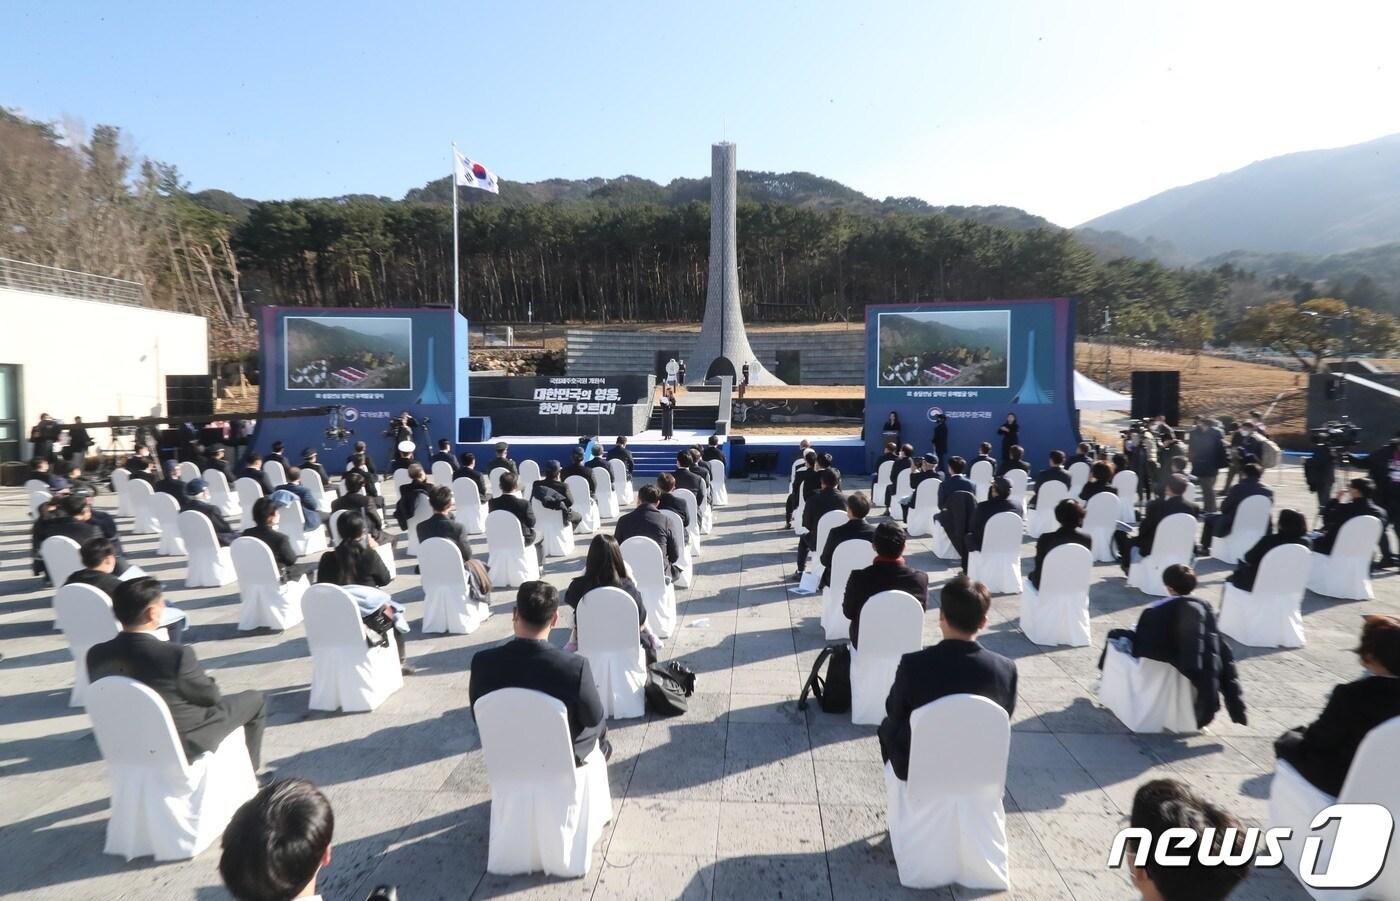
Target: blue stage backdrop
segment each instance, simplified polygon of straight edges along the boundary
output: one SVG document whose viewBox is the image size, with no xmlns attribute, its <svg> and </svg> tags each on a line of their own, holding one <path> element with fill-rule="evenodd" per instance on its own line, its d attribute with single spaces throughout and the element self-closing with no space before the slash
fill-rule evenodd
<svg viewBox="0 0 1400 901">
<path fill-rule="evenodd" d="M 419 460 L 427 461 L 438 438 L 456 439 L 458 419 L 468 415 L 468 320 L 450 309 L 369 309 L 270 307 L 262 309 L 260 410 L 269 412 L 339 404 L 344 426 L 354 432 L 343 442 L 326 436 L 326 430 L 334 423 L 331 415 L 260 420 L 250 447 L 265 455 L 274 439 L 285 442 L 288 458 L 296 462 L 303 448 L 317 448 L 329 471 L 339 472 L 355 441 L 364 440 L 377 465 L 383 467 L 393 452 L 385 432 L 391 419 L 407 409 L 425 428 L 415 434 Z"/>
<path fill-rule="evenodd" d="M 931 451 L 935 413 L 947 414 L 949 456 L 975 457 L 980 441 L 993 442 L 993 456 L 1001 457 L 999 428 L 1008 413 L 1015 413 L 1020 425 L 1019 439 L 1034 473 L 1043 467 L 1047 453 L 1056 447 L 1072 453 L 1075 442 L 1073 385 L 1073 302 L 1067 299 L 1051 299 L 866 306 L 867 356 L 865 423 L 867 465 L 882 453 L 883 426 L 892 410 L 900 416 L 902 441 L 913 445 L 918 453 Z"/>
</svg>

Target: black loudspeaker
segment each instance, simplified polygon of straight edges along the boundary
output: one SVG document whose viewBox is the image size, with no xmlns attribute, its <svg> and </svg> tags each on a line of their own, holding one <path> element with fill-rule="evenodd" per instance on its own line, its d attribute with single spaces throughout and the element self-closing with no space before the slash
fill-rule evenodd
<svg viewBox="0 0 1400 901">
<path fill-rule="evenodd" d="M 745 436 L 731 436 L 727 442 L 730 450 L 729 461 L 729 475 L 736 478 L 747 478 L 747 453 Z"/>
<path fill-rule="evenodd" d="M 1136 419 L 1146 419 L 1160 415 L 1165 416 L 1168 424 L 1174 427 L 1179 424 L 1179 391 L 1180 371 L 1133 371 L 1131 381 L 1132 391 L 1131 416 Z"/>
<path fill-rule="evenodd" d="M 166 385 L 166 415 L 175 418 L 212 416 L 214 411 L 213 375 L 167 375 L 165 379 Z"/>
</svg>

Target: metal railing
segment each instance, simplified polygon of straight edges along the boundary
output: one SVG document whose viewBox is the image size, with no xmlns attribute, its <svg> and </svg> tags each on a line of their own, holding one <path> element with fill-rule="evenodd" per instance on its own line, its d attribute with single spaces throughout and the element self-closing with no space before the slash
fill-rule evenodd
<svg viewBox="0 0 1400 901">
<path fill-rule="evenodd" d="M 133 306 L 145 306 L 146 295 L 144 286 L 137 282 L 0 257 L 0 287 L 43 293 L 61 295 Z"/>
</svg>

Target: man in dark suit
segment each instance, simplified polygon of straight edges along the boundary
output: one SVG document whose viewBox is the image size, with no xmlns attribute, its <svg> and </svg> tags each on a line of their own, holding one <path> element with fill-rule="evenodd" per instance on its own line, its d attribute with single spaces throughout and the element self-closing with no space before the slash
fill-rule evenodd
<svg viewBox="0 0 1400 901">
<path fill-rule="evenodd" d="M 946 460 L 948 456 L 949 438 L 949 432 L 946 413 L 940 412 L 934 415 L 931 441 L 935 454 L 942 460 Z"/>
<path fill-rule="evenodd" d="M 511 514 L 519 521 L 526 547 L 534 545 L 540 565 L 544 563 L 544 548 L 535 531 L 536 518 L 530 501 L 516 494 L 518 486 L 518 475 L 512 472 L 505 472 L 500 479 L 501 493 L 488 501 L 488 512 L 503 510 Z"/>
<path fill-rule="evenodd" d="M 1361 516 L 1375 516 L 1381 521 L 1383 535 L 1388 521 L 1387 513 L 1372 501 L 1375 491 L 1374 483 L 1368 478 L 1353 478 L 1322 511 L 1323 529 L 1313 540 L 1313 549 L 1320 553 L 1330 555 L 1343 525 L 1352 519 Z"/>
<path fill-rule="evenodd" d="M 46 457 L 34 457 L 30 464 L 27 480 L 39 481 L 52 488 L 56 474 L 52 472 L 50 460 Z M 144 472 L 144 463 L 142 469 Z"/>
<path fill-rule="evenodd" d="M 827 539 L 820 553 L 820 559 L 823 569 L 818 586 L 819 591 L 829 586 L 832 563 L 836 547 L 846 540 L 872 541 L 875 533 L 875 526 L 868 521 L 868 515 L 871 509 L 871 501 L 864 492 L 856 491 L 846 496 L 847 521 L 835 527 L 828 532 Z"/>
<path fill-rule="evenodd" d="M 1011 512 L 1019 515 L 1021 511 L 1010 500 L 1011 487 L 1009 481 L 1003 477 L 995 477 L 989 487 L 989 498 L 977 505 L 969 532 L 968 551 L 980 551 L 988 523 L 996 515 L 1005 512 Z"/>
<path fill-rule="evenodd" d="M 565 523 L 576 531 L 583 516 L 574 508 L 576 500 L 566 483 L 561 480 L 561 464 L 555 460 L 548 460 L 544 467 L 541 480 L 535 483 L 531 493 L 531 499 L 539 501 L 548 511 L 560 511 Z"/>
<path fill-rule="evenodd" d="M 88 433 L 81 417 L 75 416 L 72 424 L 68 427 L 69 439 L 68 452 L 70 462 L 82 467 L 86 458 L 88 449 L 92 447 L 94 443 Z"/>
<path fill-rule="evenodd" d="M 499 646 L 478 651 L 472 660 L 469 685 L 469 699 L 474 707 L 479 699 L 493 691 L 506 688 L 523 688 L 542 692 L 560 701 L 566 708 L 576 764 L 581 766 L 597 748 L 607 759 L 611 753 L 603 707 L 586 658 L 554 647 L 548 640 L 551 629 L 558 623 L 558 590 L 544 581 L 529 581 L 519 587 L 512 622 L 514 638 Z"/>
<path fill-rule="evenodd" d="M 277 440 L 272 443 L 270 452 L 265 456 L 265 462 L 275 462 L 281 465 L 285 469 L 289 464 L 284 454 L 285 447 L 284 442 Z"/>
<path fill-rule="evenodd" d="M 257 538 L 269 548 L 279 569 L 281 582 L 293 581 L 315 572 L 318 566 L 317 562 L 301 563 L 289 537 L 276 527 L 281 517 L 277 503 L 267 496 L 255 502 L 251 511 L 254 525 L 242 532 L 243 536 Z"/>
<path fill-rule="evenodd" d="M 426 495 L 431 486 L 427 479 L 425 471 L 421 464 L 415 462 L 408 466 L 409 481 L 400 486 L 398 500 L 394 509 L 394 516 L 401 530 L 406 530 L 410 519 L 414 515 L 419 497 Z"/>
<path fill-rule="evenodd" d="M 949 477 L 943 480 L 938 493 L 938 506 L 940 510 L 945 508 L 950 497 L 956 492 L 963 491 L 976 495 L 976 484 L 965 475 L 968 463 L 961 456 L 955 456 L 948 460 Z"/>
<path fill-rule="evenodd" d="M 358 470 L 352 470 L 343 477 L 344 492 L 332 502 L 332 515 L 337 511 L 345 510 L 359 513 L 366 519 L 367 533 L 378 543 L 384 543 L 383 522 L 379 512 L 379 499 L 366 493 L 367 483 L 366 476 Z"/>
<path fill-rule="evenodd" d="M 675 484 L 675 477 L 670 473 L 662 473 L 657 476 L 656 486 L 660 494 L 659 509 L 675 512 L 681 519 L 684 526 L 689 529 L 690 525 L 689 510 L 683 501 L 674 494 Z"/>
<path fill-rule="evenodd" d="M 854 571 L 850 574 L 842 601 L 842 612 L 850 622 L 849 631 L 852 647 L 858 647 L 860 613 L 869 599 L 882 591 L 897 590 L 909 593 L 926 609 L 928 597 L 928 578 L 926 573 L 909 567 L 905 563 L 903 555 L 907 541 L 907 534 L 901 524 L 889 522 L 878 525 L 871 540 L 876 557 L 870 566 Z"/>
<path fill-rule="evenodd" d="M 1279 511 L 1277 530 L 1262 536 L 1251 549 L 1247 551 L 1227 581 L 1243 591 L 1252 591 L 1260 564 L 1269 551 L 1286 544 L 1299 544 L 1311 549 L 1311 542 L 1307 536 L 1308 530 L 1306 517 L 1297 510 L 1285 508 Z"/>
<path fill-rule="evenodd" d="M 206 449 L 206 456 L 201 467 L 201 471 L 213 469 L 222 473 L 231 487 L 234 480 L 232 470 L 227 459 L 227 452 L 222 444 L 213 444 Z"/>
<path fill-rule="evenodd" d="M 713 460 L 717 460 L 723 463 L 725 459 L 723 450 L 720 445 L 719 438 L 717 435 L 711 435 L 708 439 L 706 447 L 702 450 L 702 459 L 707 462 Z"/>
<path fill-rule="evenodd" d="M 372 458 L 368 452 L 366 442 L 358 441 L 354 444 L 352 453 L 347 459 L 345 467 L 346 471 L 362 467 L 366 475 L 373 481 L 377 474 Z"/>
<path fill-rule="evenodd" d="M 1014 714 L 1017 686 L 1017 671 L 1014 661 L 980 647 L 975 636 L 985 627 L 991 599 L 987 587 L 959 574 L 947 582 L 941 590 L 939 624 L 943 639 L 937 645 L 902 656 L 886 704 L 887 714 L 878 729 L 882 757 L 898 780 L 907 780 L 911 739 L 910 718 L 914 711 L 927 704 L 953 694 L 972 694 L 987 698 L 1002 706 L 1010 716 Z"/>
<path fill-rule="evenodd" d="M 1075 453 L 1068 458 L 1066 462 L 1066 470 L 1069 467 L 1081 462 L 1091 466 L 1096 461 L 1092 454 L 1092 446 L 1086 442 L 1078 445 Z"/>
<path fill-rule="evenodd" d="M 580 447 L 572 450 L 570 466 L 563 468 L 560 477 L 561 481 L 572 476 L 577 476 L 584 479 L 588 484 L 590 498 L 596 497 L 597 489 L 596 481 L 593 473 L 584 463 L 584 450 Z"/>
<path fill-rule="evenodd" d="M 897 485 L 900 472 L 913 467 L 914 449 L 912 444 L 905 443 L 899 447 L 897 457 L 891 468 L 890 477 L 890 484 L 886 491 L 886 495 L 883 499 L 879 499 L 887 509 L 887 514 L 892 507 L 894 500 L 894 492 Z"/>
<path fill-rule="evenodd" d="M 877 481 L 880 467 L 886 462 L 891 462 L 891 471 L 893 471 L 893 465 L 899 458 L 898 452 L 898 447 L 895 442 L 885 442 L 883 453 L 876 459 L 871 467 L 871 479 L 872 487 Z"/>
<path fill-rule="evenodd" d="M 517 463 L 508 457 L 509 445 L 504 442 L 499 442 L 494 446 L 495 456 L 487 466 L 486 473 L 489 477 L 490 473 L 497 469 L 503 468 L 512 473 L 518 473 Z"/>
<path fill-rule="evenodd" d="M 458 462 L 452 452 L 452 442 L 448 439 L 444 438 L 437 441 L 437 450 L 430 459 L 430 465 L 437 462 L 445 462 L 455 468 Z"/>
<path fill-rule="evenodd" d="M 328 489 L 330 485 L 329 475 L 323 466 L 319 463 L 318 452 L 313 448 L 305 448 L 302 453 L 302 463 L 300 467 L 303 470 L 310 470 L 316 472 L 320 479 L 323 487 Z"/>
<path fill-rule="evenodd" d="M 1257 463 L 1251 462 L 1242 465 L 1240 470 L 1241 480 L 1228 491 L 1218 513 L 1207 513 L 1204 517 L 1201 546 L 1204 555 L 1208 555 L 1214 538 L 1227 536 L 1231 533 L 1235 517 L 1241 502 L 1249 497 L 1258 496 L 1273 498 L 1273 491 L 1262 483 L 1263 468 Z"/>
<path fill-rule="evenodd" d="M 1228 464 L 1228 455 L 1224 437 L 1214 420 L 1204 417 L 1197 417 L 1194 427 L 1187 435 L 1187 452 L 1192 473 L 1200 487 L 1204 509 L 1208 513 L 1216 512 L 1217 506 L 1215 486 L 1219 470 Z"/>
<path fill-rule="evenodd" d="M 898 499 L 905 512 L 905 518 L 907 522 L 909 510 L 914 506 L 919 486 L 925 482 L 938 479 L 938 458 L 931 452 L 913 459 L 913 470 L 909 479 L 910 493 L 906 496 Z"/>
<path fill-rule="evenodd" d="M 1030 475 L 1030 465 L 1024 461 L 1024 448 L 1019 445 L 1012 445 L 1008 450 L 1007 457 L 996 471 L 997 475 L 1004 476 L 1011 470 L 1020 470 Z"/>
<path fill-rule="evenodd" d="M 148 457 L 138 458 L 136 465 L 140 468 L 131 472 L 131 478 L 144 481 L 154 489 L 157 481 L 157 474 L 156 461 L 152 458 Z"/>
<path fill-rule="evenodd" d="M 114 548 L 108 539 L 100 536 L 87 539 L 80 547 L 80 556 L 83 568 L 72 573 L 64 584 L 87 584 L 102 591 L 112 598 L 123 583 L 114 573 L 117 556 Z"/>
<path fill-rule="evenodd" d="M 453 519 L 454 498 L 450 488 L 446 486 L 435 486 L 427 493 L 434 514 L 417 525 L 417 536 L 420 543 L 431 538 L 444 538 L 456 544 L 462 556 L 463 563 L 471 559 L 472 553 L 467 532 L 464 526 Z"/>
<path fill-rule="evenodd" d="M 311 494 L 309 490 L 300 483 L 301 468 L 294 466 L 287 466 L 285 470 L 287 482 L 276 489 L 289 492 L 297 497 L 302 509 L 305 528 L 309 531 L 320 527 L 322 522 L 316 499 Z"/>
<path fill-rule="evenodd" d="M 115 539 L 115 533 L 108 535 L 93 519 L 94 512 L 91 507 L 89 498 L 78 495 L 65 495 L 55 499 L 52 513 L 37 520 L 32 529 L 32 549 L 34 560 L 34 572 L 38 574 L 44 572 L 40 559 L 40 549 L 45 539 L 57 535 L 70 538 L 81 547 L 91 539 L 105 537 L 113 544 L 117 555 L 115 572 L 119 577 L 130 566 L 124 556 L 120 542 Z"/>
<path fill-rule="evenodd" d="M 1072 481 L 1065 467 L 1065 455 L 1063 451 L 1057 450 L 1052 450 L 1049 455 L 1049 466 L 1038 473 L 1034 480 L 1034 489 L 1037 494 L 1041 486 L 1047 482 L 1059 482 L 1067 488 L 1071 486 Z M 1036 498 L 1032 496 L 1029 506 L 1034 509 Z"/>
<path fill-rule="evenodd" d="M 220 510 L 209 503 L 208 486 L 204 479 L 195 479 L 186 484 L 186 495 L 183 509 L 201 513 L 208 519 L 213 527 L 216 539 L 220 545 L 226 547 L 232 544 L 238 535 L 222 514 Z"/>
<path fill-rule="evenodd" d="M 702 451 L 698 448 L 690 448 L 689 453 L 690 459 L 689 468 L 704 481 L 706 493 L 707 503 L 713 498 L 714 494 L 712 487 L 713 481 L 713 475 L 703 460 Z M 830 458 L 827 454 L 826 468 L 830 468 Z"/>
<path fill-rule="evenodd" d="M 1166 517 L 1178 513 L 1187 513 L 1198 520 L 1201 512 L 1196 505 L 1185 501 L 1184 495 L 1189 483 L 1183 475 L 1175 474 L 1166 481 L 1166 497 L 1151 500 L 1146 506 L 1143 518 L 1139 525 L 1136 538 L 1123 531 L 1115 531 L 1114 540 L 1123 571 L 1127 575 L 1135 551 L 1141 558 L 1150 555 L 1157 528 Z"/>
<path fill-rule="evenodd" d="M 604 450 L 600 443 L 595 441 L 591 447 L 591 456 L 586 462 L 584 466 L 590 470 L 601 469 L 608 470 L 609 477 L 611 480 L 611 471 L 609 467 L 608 462 L 604 457 Z M 594 474 L 595 481 L 598 477 Z"/>
<path fill-rule="evenodd" d="M 816 468 L 817 456 L 815 451 L 808 449 L 802 453 L 803 463 L 796 468 L 792 475 L 789 494 L 785 502 L 785 527 L 790 528 L 792 517 L 798 506 L 800 499 L 805 495 L 807 479 L 814 477 Z"/>
<path fill-rule="evenodd" d="M 992 454 L 993 445 L 989 442 L 981 442 L 979 446 L 979 451 L 977 457 L 973 459 L 972 464 L 985 461 L 991 463 L 994 471 L 999 461 Z"/>
<path fill-rule="evenodd" d="M 265 713 L 265 701 L 261 692 L 247 691 L 224 696 L 199 663 L 192 646 L 158 640 L 152 633 L 161 626 L 165 603 L 160 583 L 153 578 L 143 577 L 123 583 L 113 598 L 113 612 L 123 629 L 116 637 L 89 648 L 86 660 L 90 680 L 94 682 L 108 676 L 124 676 L 136 680 L 156 692 L 166 704 L 189 761 L 206 752 L 214 751 L 227 736 L 241 727 L 254 770 L 259 769 Z"/>
<path fill-rule="evenodd" d="M 1085 516 L 1085 509 L 1080 502 L 1072 498 L 1066 498 L 1058 503 L 1053 511 L 1059 527 L 1055 530 L 1047 532 L 1037 538 L 1035 555 L 1033 568 L 1028 577 L 1031 584 L 1039 590 L 1045 559 L 1052 550 L 1064 544 L 1078 544 L 1092 551 L 1092 538 L 1080 530 Z"/>
<path fill-rule="evenodd" d="M 183 509 L 183 505 L 186 495 L 186 484 L 178 478 L 178 464 L 173 460 L 168 460 L 163 463 L 164 469 L 163 477 L 153 486 L 156 492 L 167 494 L 176 499 L 178 505 Z"/>
<path fill-rule="evenodd" d="M 134 448 L 132 453 L 123 463 L 123 467 L 134 476 L 138 473 L 146 471 L 152 458 L 150 451 L 146 446 L 138 443 Z"/>
<path fill-rule="evenodd" d="M 677 488 L 683 488 L 691 490 L 695 494 L 697 505 L 697 514 L 702 510 L 707 502 L 707 482 L 696 472 L 691 468 L 692 462 L 689 450 L 677 453 L 677 466 L 671 473 L 675 479 Z"/>
<path fill-rule="evenodd" d="M 678 534 L 672 521 L 660 512 L 659 505 L 661 494 L 654 485 L 642 485 L 637 490 L 636 508 L 619 517 L 615 529 L 614 538 L 620 544 L 632 537 L 643 536 L 655 541 L 668 562 L 673 578 L 685 539 L 684 534 Z"/>
<path fill-rule="evenodd" d="M 486 475 L 476 470 L 476 456 L 472 453 L 468 452 L 461 455 L 461 465 L 454 469 L 453 479 L 465 478 L 473 482 L 476 486 L 480 497 L 483 501 L 487 499 L 489 492 L 489 484 Z"/>
<path fill-rule="evenodd" d="M 846 510 L 846 497 L 839 491 L 836 473 L 830 469 L 821 469 L 818 475 L 818 488 L 807 501 L 804 508 L 802 525 L 806 531 L 799 539 L 799 545 L 797 551 L 797 572 L 792 575 L 796 579 L 800 579 L 810 554 L 814 551 L 819 550 L 816 546 L 818 526 L 822 517 L 829 512 Z"/>
<path fill-rule="evenodd" d="M 256 453 L 250 453 L 244 459 L 244 465 L 235 474 L 235 478 L 230 482 L 231 489 L 239 478 L 248 478 L 257 483 L 265 496 L 270 495 L 274 489 L 270 479 L 263 469 L 263 459 L 261 455 Z"/>
<path fill-rule="evenodd" d="M 626 471 L 629 476 L 633 475 L 634 471 L 634 460 L 630 451 L 627 446 L 627 436 L 618 436 L 614 447 L 609 450 L 607 454 L 607 460 L 619 459 L 623 461 L 625 466 Z"/>
</svg>

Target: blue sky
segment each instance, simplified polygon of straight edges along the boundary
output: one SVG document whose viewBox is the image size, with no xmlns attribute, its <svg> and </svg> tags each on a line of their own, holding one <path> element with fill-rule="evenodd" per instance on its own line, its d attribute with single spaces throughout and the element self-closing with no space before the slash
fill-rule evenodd
<svg viewBox="0 0 1400 901">
<path fill-rule="evenodd" d="M 1059 2 L 828 3 L 824 2 L 586 3 L 354 2 L 114 3 L 19 0 L 6 5 L 0 36 L 0 103 L 38 118 L 121 125 L 137 153 L 177 164 L 195 188 L 218 187 L 261 199 L 363 192 L 393 196 L 448 172 L 450 140 L 509 180 L 637 174 L 660 181 L 707 174 L 710 142 L 726 137 L 738 144 L 740 168 L 814 171 L 876 196 L 915 195 L 937 204 L 1010 204 L 1070 225 L 1168 188 L 1289 151 L 1338 146 L 1400 131 L 1399 4 Z"/>
</svg>

